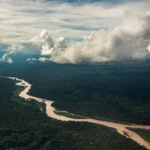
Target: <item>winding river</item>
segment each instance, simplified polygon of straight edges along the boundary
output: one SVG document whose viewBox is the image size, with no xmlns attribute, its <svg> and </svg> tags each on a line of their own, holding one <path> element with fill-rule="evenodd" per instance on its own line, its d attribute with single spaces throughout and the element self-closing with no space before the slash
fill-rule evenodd
<svg viewBox="0 0 150 150">
<path fill-rule="evenodd" d="M 145 147 L 149 150 L 150 150 L 150 143 L 149 143 L 142 138 L 141 136 L 134 132 L 128 129 L 127 128 L 127 127 L 132 128 L 149 129 L 150 129 L 150 126 L 142 125 L 129 125 L 117 123 L 105 121 L 92 119 L 90 118 L 81 119 L 77 119 L 69 118 L 64 116 L 58 115 L 53 112 L 57 111 L 53 106 L 52 108 L 52 103 L 54 103 L 54 101 L 48 100 L 41 98 L 29 95 L 28 93 L 31 88 L 32 85 L 24 80 L 14 77 L 8 77 L 6 78 L 12 79 L 17 81 L 16 85 L 25 87 L 23 91 L 19 94 L 19 96 L 25 99 L 33 99 L 39 102 L 45 102 L 46 106 L 46 114 L 50 117 L 58 120 L 65 121 L 85 122 L 87 122 L 102 125 L 112 128 L 116 129 L 118 132 L 120 134 L 124 136 L 133 140 L 139 144 Z"/>
</svg>

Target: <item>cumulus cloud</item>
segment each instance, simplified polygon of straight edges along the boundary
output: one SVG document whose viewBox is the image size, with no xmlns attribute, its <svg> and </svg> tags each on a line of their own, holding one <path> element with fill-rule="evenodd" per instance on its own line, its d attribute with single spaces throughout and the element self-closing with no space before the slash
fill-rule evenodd
<svg viewBox="0 0 150 150">
<path fill-rule="evenodd" d="M 136 1 L 125 1 L 122 3 L 118 3 L 114 5 L 109 0 L 105 2 L 84 3 L 84 5 L 68 3 L 59 1 L 55 2 L 47 2 L 42 0 L 28 1 L 28 6 L 26 0 L 0 0 L 1 4 L 0 9 L 0 21 L 2 22 L 0 25 L 1 30 L 0 43 L 11 45 L 22 45 L 19 52 L 28 53 L 39 53 L 40 48 L 42 46 L 41 55 L 45 56 L 49 56 L 50 60 L 60 63 L 71 63 L 94 62 L 128 59 L 141 59 L 147 57 L 150 49 L 149 42 L 149 19 L 148 14 L 141 14 L 138 12 L 145 12 L 150 9 L 150 0 Z M 31 38 L 41 31 L 42 27 L 49 31 L 43 30 L 40 35 L 35 37 L 32 40 Z M 121 23 L 126 14 L 129 16 L 121 25 Z M 79 42 L 69 41 L 68 39 L 79 41 L 83 38 L 83 42 Z M 131 10 L 138 14 L 130 14 Z M 96 30 L 98 31 L 93 31 L 90 35 L 91 30 Z M 98 30 L 102 28 L 107 30 Z M 116 27 L 119 23 L 121 26 Z M 44 42 L 43 46 L 40 45 Z"/>
<path fill-rule="evenodd" d="M 135 14 L 131 12 L 130 12 L 122 24 L 114 28 L 108 30 L 104 30 L 102 29 L 98 31 L 94 31 L 90 34 L 83 37 L 83 42 L 76 42 L 65 40 L 65 38 L 61 37 L 54 39 L 51 37 L 47 30 L 42 30 L 40 34 L 37 38 L 39 40 L 44 42 L 44 45 L 42 46 L 41 55 L 43 55 L 50 56 L 50 60 L 55 62 L 62 63 L 74 63 L 72 64 L 88 62 L 89 63 L 98 62 L 102 62 L 118 60 L 135 59 L 145 59 L 148 57 L 150 48 L 150 12 Z"/>
<path fill-rule="evenodd" d="M 10 56 L 15 53 L 12 51 L 10 52 L 6 52 L 0 59 L 1 64 L 2 63 L 6 62 L 7 63 L 11 63 L 9 64 L 13 63 L 13 61 L 11 57 Z"/>
<path fill-rule="evenodd" d="M 6 62 L 4 63 L 11 63 L 9 64 L 13 63 L 13 61 L 11 57 L 13 55 L 17 53 L 17 50 L 18 52 L 21 48 L 22 50 L 22 45 L 10 45 L 12 46 L 8 46 L 5 51 L 5 52 L 1 58 L 0 59 L 1 64 L 2 63 Z"/>
</svg>

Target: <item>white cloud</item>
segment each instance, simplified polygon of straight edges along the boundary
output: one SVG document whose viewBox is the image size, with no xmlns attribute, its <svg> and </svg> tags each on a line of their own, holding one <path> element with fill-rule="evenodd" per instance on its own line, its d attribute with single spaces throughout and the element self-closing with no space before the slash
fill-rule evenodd
<svg viewBox="0 0 150 150">
<path fill-rule="evenodd" d="M 37 61 L 41 62 L 45 62 L 50 60 L 50 59 L 45 57 L 41 57 L 39 58 L 27 58 L 26 61 L 29 62 L 39 62 Z"/>
<path fill-rule="evenodd" d="M 11 57 L 9 57 L 15 53 L 14 51 L 9 51 L 5 53 L 0 59 L 0 63 L 4 63 L 4 62 L 12 64 L 10 63 L 13 63 L 13 61 Z"/>
<path fill-rule="evenodd" d="M 150 51 L 150 43 L 147 48 L 148 51 Z"/>
<path fill-rule="evenodd" d="M 45 62 L 51 60 L 49 59 L 44 57 L 40 57 L 38 60 L 42 62 Z"/>
<path fill-rule="evenodd" d="M 121 25 L 114 28 L 108 30 L 104 30 L 94 31 L 90 34 L 86 36 L 85 34 L 83 42 L 78 42 L 68 41 L 66 40 L 62 37 L 54 39 L 52 39 L 47 30 L 42 30 L 40 36 L 38 37 L 44 41 L 44 45 L 42 46 L 41 55 L 46 55 L 50 56 L 50 60 L 60 63 L 71 63 L 96 62 L 101 62 L 117 60 L 136 59 L 144 59 L 148 56 L 149 52 L 147 49 L 147 46 L 149 50 L 150 38 L 150 14 L 149 12 L 143 13 L 132 13 L 130 12 L 126 18 Z"/>
<path fill-rule="evenodd" d="M 5 52 L 1 58 L 0 59 L 1 64 L 2 63 L 6 62 L 7 63 L 11 63 L 9 64 L 13 63 L 13 61 L 11 57 L 13 55 L 20 51 L 20 50 L 24 48 L 23 45 L 17 44 L 19 45 L 12 44 L 14 45 L 8 46 L 9 45 L 5 46 L 8 48 L 4 48 L 6 49 L 2 51 Z"/>
<path fill-rule="evenodd" d="M 50 60 L 61 63 L 69 62 L 71 63 L 92 62 L 96 62 L 127 59 L 140 59 L 146 57 L 148 52 L 147 49 L 150 49 L 148 46 L 150 44 L 148 36 L 149 36 L 149 18 L 144 13 L 150 8 L 150 2 L 146 0 L 140 1 L 132 1 L 124 3 L 120 3 L 117 5 L 112 5 L 109 3 L 97 3 L 78 5 L 55 2 L 46 2 L 42 0 L 31 1 L 21 0 L 23 1 L 17 0 L 16 1 L 10 0 L 0 0 L 0 27 L 1 31 L 0 38 L 0 43 L 12 45 L 21 45 L 15 47 L 16 51 L 27 53 L 34 53 L 39 52 L 39 48 L 44 41 L 41 54 L 50 56 Z M 67 39 L 78 39 L 80 40 L 83 35 L 88 35 L 83 37 L 83 42 L 75 42 Z M 45 30 L 38 36 L 34 37 L 44 28 L 51 32 L 49 33 Z M 121 24 L 122 21 L 126 15 L 128 15 L 126 20 Z M 102 28 L 107 30 L 97 30 Z M 96 30 L 90 34 L 91 30 Z M 128 18 L 131 14 L 132 18 Z M 132 15 L 133 12 L 137 14 Z M 140 14 L 143 13 L 143 16 Z"/>
<path fill-rule="evenodd" d="M 21 0 L 23 1 L 17 0 L 16 1 L 10 0 L 0 0 L 0 22 L 1 22 L 0 26 L 1 30 L 0 41 L 4 43 L 10 44 L 16 44 L 21 43 L 29 39 L 30 39 L 44 28 L 51 31 L 51 36 L 56 37 L 60 36 L 68 38 L 80 38 L 81 36 L 90 32 L 89 30 L 101 28 L 111 28 L 115 26 L 120 23 L 122 19 L 126 14 L 126 12 L 130 10 L 137 11 L 142 11 L 145 7 L 149 8 L 149 4 L 145 3 L 145 1 L 139 2 L 135 2 L 120 4 L 116 6 L 105 3 L 97 3 L 80 5 L 76 5 L 56 2 L 50 3 L 42 1 L 31 1 Z"/>
<path fill-rule="evenodd" d="M 33 62 L 38 60 L 35 58 L 27 58 L 26 61 L 29 62 Z"/>
<path fill-rule="evenodd" d="M 12 62 L 13 64 L 13 60 L 10 58 L 8 58 L 7 62 L 11 64 Z"/>
</svg>

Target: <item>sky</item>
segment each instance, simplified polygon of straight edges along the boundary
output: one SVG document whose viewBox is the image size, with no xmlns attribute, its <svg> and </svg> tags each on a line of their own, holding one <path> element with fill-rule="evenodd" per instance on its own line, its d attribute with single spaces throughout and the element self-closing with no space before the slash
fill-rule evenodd
<svg viewBox="0 0 150 150">
<path fill-rule="evenodd" d="M 0 0 L 0 51 L 4 52 L 0 59 L 0 62 L 6 62 L 11 63 L 15 60 L 12 60 L 11 56 L 17 53 L 32 54 L 37 53 L 42 56 L 37 60 L 33 58 L 29 58 L 27 61 L 33 60 L 34 61 L 53 61 L 59 63 L 71 63 L 73 64 L 86 62 L 91 63 L 100 62 L 129 59 L 146 59 L 149 57 L 150 43 L 150 13 L 149 8 L 150 4 L 149 0 L 93 0 L 77 0 L 79 1 L 69 0 L 56 1 L 48 0 Z"/>
</svg>

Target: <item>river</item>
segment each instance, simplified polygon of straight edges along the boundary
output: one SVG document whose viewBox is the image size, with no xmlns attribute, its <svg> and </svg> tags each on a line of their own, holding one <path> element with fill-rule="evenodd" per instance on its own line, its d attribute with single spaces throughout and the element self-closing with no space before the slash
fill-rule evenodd
<svg viewBox="0 0 150 150">
<path fill-rule="evenodd" d="M 19 95 L 21 97 L 25 99 L 33 99 L 39 102 L 44 102 L 46 105 L 46 112 L 47 116 L 48 116 L 55 119 L 63 121 L 68 121 L 83 122 L 87 122 L 102 125 L 112 128 L 116 129 L 118 133 L 127 138 L 129 138 L 133 140 L 139 144 L 145 147 L 149 150 L 150 150 L 150 143 L 149 143 L 142 138 L 141 136 L 134 132 L 128 129 L 127 128 L 127 127 L 132 128 L 149 129 L 150 129 L 150 126 L 142 125 L 134 125 L 136 124 L 130 125 L 122 124 L 118 123 L 105 121 L 101 120 L 97 120 L 89 118 L 81 119 L 76 119 L 70 118 L 63 116 L 55 114 L 54 111 L 58 111 L 53 107 L 52 108 L 52 103 L 54 103 L 54 101 L 41 98 L 29 95 L 28 93 L 32 86 L 31 84 L 22 79 L 21 79 L 14 77 L 6 77 L 13 80 L 16 80 L 16 85 L 21 86 L 25 87 L 24 88 Z"/>
</svg>

